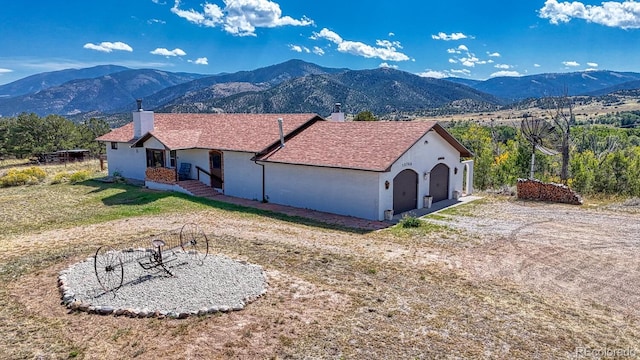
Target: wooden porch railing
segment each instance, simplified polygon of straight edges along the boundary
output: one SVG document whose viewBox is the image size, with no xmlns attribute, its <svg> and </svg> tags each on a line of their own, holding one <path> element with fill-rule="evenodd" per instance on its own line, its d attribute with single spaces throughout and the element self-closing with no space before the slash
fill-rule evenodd
<svg viewBox="0 0 640 360">
<path fill-rule="evenodd" d="M 196 166 L 197 174 L 197 179 L 200 180 L 200 174 L 201 172 L 209 176 L 209 181 L 211 185 L 214 179 L 218 181 L 222 184 L 223 182 L 222 178 L 219 177 L 213 174 L 198 166 Z"/>
</svg>

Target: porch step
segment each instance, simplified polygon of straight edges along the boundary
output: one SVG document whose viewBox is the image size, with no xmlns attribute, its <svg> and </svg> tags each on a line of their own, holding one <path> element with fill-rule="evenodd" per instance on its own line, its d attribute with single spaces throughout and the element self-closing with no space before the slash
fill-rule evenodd
<svg viewBox="0 0 640 360">
<path fill-rule="evenodd" d="M 197 180 L 185 180 L 183 181 L 179 181 L 177 185 L 179 186 L 191 195 L 199 197 L 212 198 L 221 194 L 215 190 L 211 187 Z"/>
</svg>

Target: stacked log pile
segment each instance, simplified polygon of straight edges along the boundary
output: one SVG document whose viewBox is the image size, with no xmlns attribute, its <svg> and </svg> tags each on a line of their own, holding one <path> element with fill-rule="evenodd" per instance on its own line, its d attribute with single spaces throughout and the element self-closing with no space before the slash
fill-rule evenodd
<svg viewBox="0 0 640 360">
<path fill-rule="evenodd" d="M 537 180 L 519 179 L 517 185 L 517 195 L 519 199 L 530 200 L 545 201 L 578 205 L 582 204 L 582 197 L 576 193 L 567 186 L 562 184 L 548 183 L 544 183 Z"/>
<path fill-rule="evenodd" d="M 175 169 L 164 168 L 160 167 L 151 168 L 151 167 L 146 169 L 145 176 L 147 181 L 151 181 L 159 183 L 170 184 L 176 184 L 176 173 Z"/>
</svg>

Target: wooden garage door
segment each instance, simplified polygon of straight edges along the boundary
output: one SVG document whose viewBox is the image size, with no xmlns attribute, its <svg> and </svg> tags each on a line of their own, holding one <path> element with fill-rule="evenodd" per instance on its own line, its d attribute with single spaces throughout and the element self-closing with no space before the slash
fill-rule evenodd
<svg viewBox="0 0 640 360">
<path fill-rule="evenodd" d="M 438 164 L 431 170 L 430 175 L 430 184 L 429 191 L 433 198 L 432 202 L 436 202 L 448 199 L 449 179 L 449 167 L 444 164 Z"/>
<path fill-rule="evenodd" d="M 416 209 L 417 203 L 417 193 L 418 177 L 417 173 L 408 169 L 402 171 L 394 178 L 393 185 L 393 206 L 394 214 L 396 214 Z"/>
</svg>

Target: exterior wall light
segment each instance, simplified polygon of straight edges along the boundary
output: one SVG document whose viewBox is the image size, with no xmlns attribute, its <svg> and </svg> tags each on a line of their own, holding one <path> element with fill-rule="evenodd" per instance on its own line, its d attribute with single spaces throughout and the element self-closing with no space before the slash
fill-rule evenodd
<svg viewBox="0 0 640 360">
<path fill-rule="evenodd" d="M 390 183 L 387 179 L 387 181 L 385 181 L 384 186 L 385 184 L 385 189 L 389 189 L 390 185 Z"/>
</svg>

